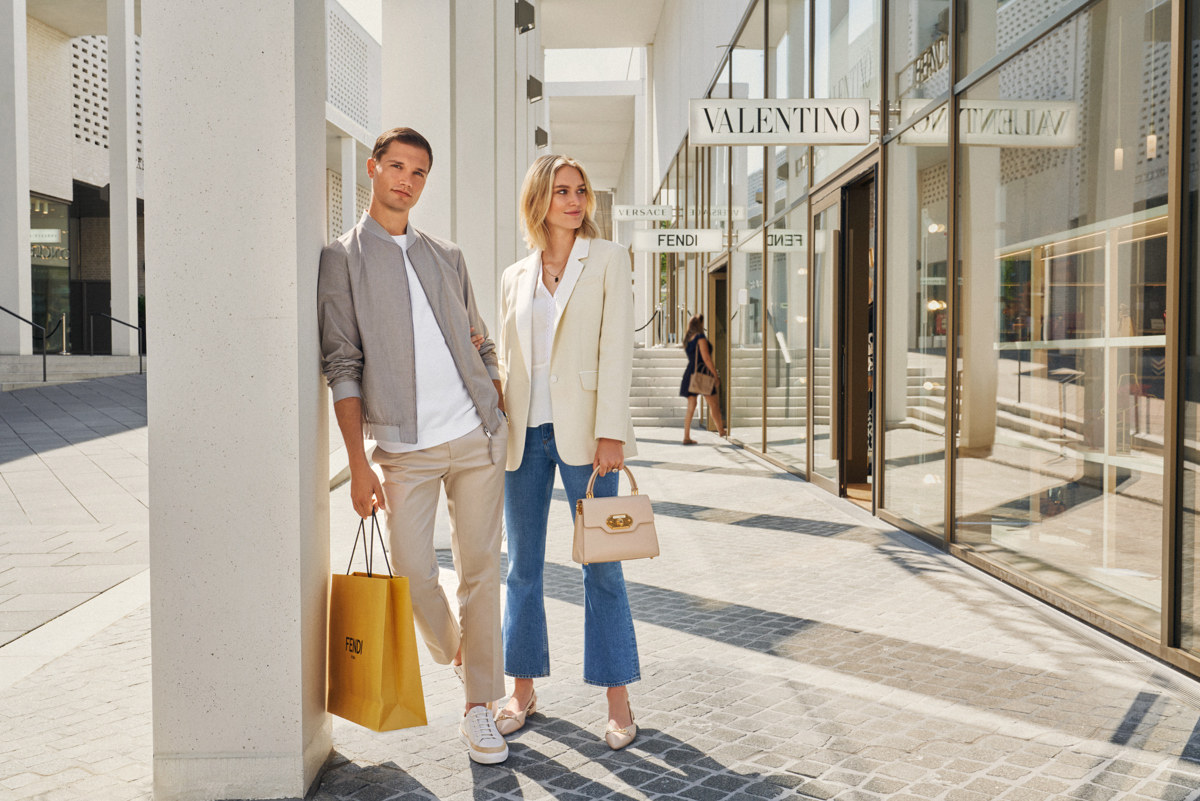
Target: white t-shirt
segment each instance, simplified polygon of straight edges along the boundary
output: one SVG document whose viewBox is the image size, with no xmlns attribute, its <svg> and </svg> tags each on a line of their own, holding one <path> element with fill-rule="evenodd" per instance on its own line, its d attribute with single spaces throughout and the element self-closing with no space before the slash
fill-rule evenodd
<svg viewBox="0 0 1200 801">
<path fill-rule="evenodd" d="M 470 433 L 482 422 L 447 345 L 442 331 L 407 253 L 408 239 L 406 234 L 393 237 L 403 252 L 410 296 L 414 341 L 418 441 L 414 444 L 399 442 L 377 441 L 377 446 L 387 452 L 398 453 L 420 450 L 440 445 Z"/>
</svg>

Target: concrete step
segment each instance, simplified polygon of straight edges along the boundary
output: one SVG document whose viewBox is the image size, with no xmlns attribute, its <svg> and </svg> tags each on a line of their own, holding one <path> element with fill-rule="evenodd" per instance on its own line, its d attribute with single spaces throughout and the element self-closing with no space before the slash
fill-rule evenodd
<svg viewBox="0 0 1200 801">
<path fill-rule="evenodd" d="M 6 355 L 0 356 L 0 391 L 9 391 L 53 384 L 63 384 L 92 379 L 139 373 L 138 356 L 81 356 L 56 354 L 46 356 L 46 381 L 43 381 L 42 356 L 20 356 Z M 143 365 L 149 365 L 147 357 Z"/>
</svg>

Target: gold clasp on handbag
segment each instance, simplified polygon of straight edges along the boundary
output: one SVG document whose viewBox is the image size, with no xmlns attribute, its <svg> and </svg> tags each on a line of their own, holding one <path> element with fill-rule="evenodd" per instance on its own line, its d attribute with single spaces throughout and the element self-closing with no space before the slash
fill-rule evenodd
<svg viewBox="0 0 1200 801">
<path fill-rule="evenodd" d="M 629 528 L 633 523 L 632 517 L 626 514 L 615 514 L 608 517 L 606 522 L 608 527 L 612 529 L 622 529 Z"/>
</svg>

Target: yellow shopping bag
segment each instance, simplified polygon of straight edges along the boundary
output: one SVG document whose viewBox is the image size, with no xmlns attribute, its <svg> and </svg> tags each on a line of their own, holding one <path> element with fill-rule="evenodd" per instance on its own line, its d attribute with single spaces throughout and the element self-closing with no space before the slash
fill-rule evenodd
<svg viewBox="0 0 1200 801">
<path fill-rule="evenodd" d="M 391 576 L 389 564 L 387 577 L 372 572 L 374 538 L 378 535 L 382 546 L 384 537 L 373 515 L 370 535 L 366 533 L 365 519 L 360 527 L 351 558 L 352 566 L 359 538 L 363 540 L 367 572 L 333 576 L 329 619 L 328 712 L 379 732 L 427 725 L 408 578 Z"/>
</svg>

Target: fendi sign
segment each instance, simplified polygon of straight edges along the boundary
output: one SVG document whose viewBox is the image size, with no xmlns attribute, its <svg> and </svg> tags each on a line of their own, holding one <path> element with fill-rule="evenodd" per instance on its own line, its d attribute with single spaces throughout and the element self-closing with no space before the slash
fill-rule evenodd
<svg viewBox="0 0 1200 801">
<path fill-rule="evenodd" d="M 766 245 L 768 252 L 805 252 L 804 229 L 768 229 Z M 763 236 L 761 231 L 753 233 L 747 232 L 739 232 L 739 239 L 737 247 L 738 252 L 762 253 L 763 248 Z"/>
<path fill-rule="evenodd" d="M 633 232 L 632 248 L 636 252 L 711 252 L 723 250 L 723 237 L 724 231 L 720 229 L 650 229 Z"/>
<path fill-rule="evenodd" d="M 1055 148 L 1074 148 L 1077 144 L 1077 104 L 1071 101 L 965 100 L 960 101 L 959 136 L 961 144 L 979 146 Z M 900 135 L 900 143 L 910 145 L 948 145 L 948 108 L 943 105 Z M 903 100 L 902 115 L 906 118 L 919 111 L 925 100 Z"/>
<path fill-rule="evenodd" d="M 864 99 L 694 99 L 690 101 L 689 144 L 696 146 L 752 145 L 767 146 L 810 145 L 867 145 L 870 140 L 870 100 Z"/>
</svg>

